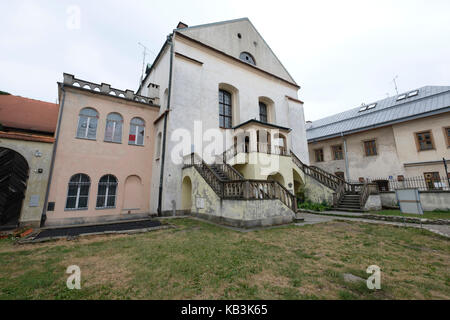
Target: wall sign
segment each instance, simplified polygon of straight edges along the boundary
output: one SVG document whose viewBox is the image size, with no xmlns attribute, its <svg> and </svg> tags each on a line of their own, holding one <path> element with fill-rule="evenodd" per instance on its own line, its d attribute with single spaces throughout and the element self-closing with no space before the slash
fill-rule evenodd
<svg viewBox="0 0 450 320">
<path fill-rule="evenodd" d="M 204 198 L 198 197 L 196 199 L 196 207 L 199 209 L 203 209 L 205 205 L 204 202 Z"/>
</svg>

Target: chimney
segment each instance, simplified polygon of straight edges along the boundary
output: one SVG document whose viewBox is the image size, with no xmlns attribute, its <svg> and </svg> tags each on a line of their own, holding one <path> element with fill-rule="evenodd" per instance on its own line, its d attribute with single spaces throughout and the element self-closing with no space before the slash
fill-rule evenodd
<svg viewBox="0 0 450 320">
<path fill-rule="evenodd" d="M 186 28 L 188 27 L 188 25 L 180 21 L 177 26 L 177 29 Z"/>
</svg>

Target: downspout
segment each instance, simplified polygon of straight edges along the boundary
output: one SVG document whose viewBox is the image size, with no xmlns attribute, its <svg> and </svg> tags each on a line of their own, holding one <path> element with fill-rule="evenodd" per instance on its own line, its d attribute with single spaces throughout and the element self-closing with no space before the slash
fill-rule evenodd
<svg viewBox="0 0 450 320">
<path fill-rule="evenodd" d="M 168 112 L 170 108 L 171 98 L 172 81 L 173 65 L 173 52 L 174 54 L 173 45 L 173 34 L 170 34 L 167 38 L 168 43 L 170 46 L 170 61 L 169 74 L 168 93 L 168 97 L 166 109 L 164 112 L 163 138 L 162 143 L 161 163 L 160 174 L 159 190 L 158 199 L 158 206 L 157 210 L 158 216 L 162 216 L 162 200 L 163 190 L 164 172 L 165 162 L 166 144 L 167 122 Z"/>
<path fill-rule="evenodd" d="M 346 171 L 347 181 L 351 180 L 350 179 L 349 167 L 348 163 L 347 146 L 346 138 L 345 138 L 343 133 L 341 131 L 341 135 L 343 139 L 344 145 L 345 167 Z"/>
<path fill-rule="evenodd" d="M 59 139 L 60 129 L 62 116 L 64 107 L 66 92 L 64 88 L 64 83 L 62 83 L 61 86 L 61 90 L 63 93 L 63 95 L 59 112 L 57 127 L 54 145 L 52 153 L 52 155 L 49 173 L 48 181 L 47 185 L 45 198 L 44 205 L 42 213 L 40 227 L 42 227 L 45 225 L 46 217 L 48 202 L 49 192 L 51 184 L 53 172 L 56 153 L 56 151 Z"/>
</svg>

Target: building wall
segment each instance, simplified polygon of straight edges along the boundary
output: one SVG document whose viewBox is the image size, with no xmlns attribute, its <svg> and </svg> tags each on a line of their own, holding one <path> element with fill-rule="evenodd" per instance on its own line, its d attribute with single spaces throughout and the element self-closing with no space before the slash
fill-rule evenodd
<svg viewBox="0 0 450 320">
<path fill-rule="evenodd" d="M 44 206 L 46 194 L 53 148 L 53 143 L 49 143 L 11 139 L 0 138 L 0 147 L 8 148 L 17 152 L 25 158 L 29 167 L 29 177 L 22 207 L 20 219 L 19 221 L 21 225 L 26 225 L 39 226 Z M 38 206 L 30 206 L 30 201 L 32 196 L 38 196 Z M 41 156 L 36 156 L 36 152 L 40 152 Z M 43 169 L 42 173 L 37 172 L 38 169 Z"/>
<path fill-rule="evenodd" d="M 445 139 L 443 127 L 450 127 L 450 112 L 431 117 L 419 119 L 397 124 L 393 126 L 394 136 L 399 150 L 398 154 L 399 160 L 402 164 L 415 163 L 432 161 L 436 161 L 440 162 L 432 165 L 426 164 L 409 167 L 405 166 L 405 174 L 408 176 L 419 176 L 423 177 L 424 172 L 439 172 L 441 176 L 445 176 L 445 170 L 443 165 L 442 158 L 450 159 L 450 149 Z M 427 131 L 431 129 L 435 144 L 435 150 L 418 151 L 415 140 L 415 132 Z"/>
<path fill-rule="evenodd" d="M 211 129 L 219 129 L 218 98 L 218 91 L 221 84 L 231 85 L 238 91 L 234 103 L 239 111 L 235 113 L 234 125 L 259 117 L 258 99 L 265 96 L 274 102 L 274 112 L 277 125 L 288 127 L 298 118 L 295 134 L 291 134 L 291 144 L 294 151 L 303 161 L 307 162 L 307 151 L 306 136 L 304 127 L 303 104 L 288 101 L 286 95 L 297 98 L 297 88 L 268 75 L 197 45 L 175 36 L 174 45 L 174 51 L 201 62 L 197 63 L 175 55 L 173 67 L 173 82 L 171 102 L 171 111 L 168 116 L 167 145 L 167 152 L 165 162 L 163 205 L 163 210 L 171 211 L 174 205 L 178 211 L 181 207 L 181 160 L 177 163 L 172 156 L 172 152 L 179 146 L 180 141 L 173 139 L 175 133 L 181 129 L 185 129 L 186 135 L 193 139 L 186 143 L 185 153 L 191 152 L 191 146 L 195 139 L 202 141 L 202 134 Z M 232 143 L 232 130 L 221 130 L 228 137 L 219 153 L 230 147 Z M 200 137 L 194 137 L 194 127 L 195 121 L 200 121 Z M 159 181 L 152 185 L 152 194 L 157 194 Z M 160 167 L 155 160 L 154 170 Z M 204 146 L 209 144 L 204 140 Z"/>
<path fill-rule="evenodd" d="M 151 194 L 150 189 L 150 183 L 152 175 L 152 168 L 151 163 L 154 152 L 155 134 L 153 122 L 158 116 L 159 108 L 111 97 L 96 94 L 66 87 L 66 94 L 62 118 L 60 124 L 60 135 L 55 158 L 53 178 L 51 184 L 49 196 L 49 202 L 55 202 L 55 210 L 46 212 L 48 224 L 66 223 L 63 221 L 95 221 L 132 214 L 152 213 L 150 209 Z M 89 176 L 91 181 L 88 210 L 68 211 L 65 207 L 69 181 L 72 176 L 79 173 L 83 173 Z M 101 177 L 108 174 L 114 175 L 118 181 L 116 204 L 115 209 L 96 209 L 98 183 Z M 96 140 L 88 140 L 76 138 L 79 111 L 86 107 L 90 107 L 96 110 L 99 114 Z M 122 143 L 112 143 L 104 141 L 106 118 L 110 112 L 119 113 L 123 118 Z M 124 202 L 125 186 L 127 179 L 141 181 L 140 201 L 139 208 L 124 208 Z M 135 117 L 139 117 L 145 120 L 145 131 L 144 146 L 128 145 L 128 136 L 130 128 L 130 120 Z M 139 176 L 138 180 L 131 176 Z M 139 209 L 137 210 L 123 210 L 125 209 Z"/>
<path fill-rule="evenodd" d="M 336 138 L 309 144 L 309 155 L 311 164 L 322 168 L 332 173 L 339 171 L 345 172 L 347 179 L 353 180 L 357 180 L 361 177 L 368 177 L 373 178 L 395 176 L 404 174 L 404 169 L 399 160 L 397 152 L 396 144 L 392 127 L 384 127 L 354 134 L 344 137 L 347 141 L 347 151 L 349 172 L 347 174 L 344 160 L 332 160 L 332 146 L 339 144 L 344 145 L 343 138 Z M 373 156 L 366 156 L 364 149 L 364 140 L 376 139 L 377 155 Z M 315 149 L 323 148 L 325 162 L 315 162 Z"/>
<path fill-rule="evenodd" d="M 349 167 L 349 176 L 346 172 L 347 179 L 356 180 L 360 177 L 377 178 L 387 178 L 391 176 L 395 178 L 400 175 L 407 177 L 423 177 L 425 172 L 439 172 L 440 176 L 445 176 L 445 170 L 443 165 L 442 158 L 450 159 L 450 148 L 447 144 L 444 129 L 450 126 L 450 112 L 439 115 L 408 121 L 384 127 L 353 134 L 346 136 Z M 340 171 L 345 172 L 345 160 L 332 160 L 332 145 L 343 144 L 343 137 L 308 143 L 310 163 L 333 173 Z M 418 151 L 415 138 L 415 132 L 432 130 L 435 149 L 424 151 Z M 366 157 L 364 151 L 363 140 L 376 139 L 378 155 Z M 324 149 L 324 162 L 315 162 L 315 149 Z M 410 163 L 422 163 L 411 167 Z M 437 163 L 428 163 L 433 161 Z"/>
</svg>

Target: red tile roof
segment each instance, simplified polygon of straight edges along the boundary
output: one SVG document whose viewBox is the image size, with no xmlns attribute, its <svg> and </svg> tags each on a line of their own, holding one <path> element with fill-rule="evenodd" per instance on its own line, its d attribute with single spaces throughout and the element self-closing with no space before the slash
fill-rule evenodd
<svg viewBox="0 0 450 320">
<path fill-rule="evenodd" d="M 56 128 L 57 122 L 59 105 L 52 103 L 35 100 L 12 95 L 0 95 L 0 124 L 5 127 L 34 131 L 50 133 L 54 133 Z"/>
</svg>

